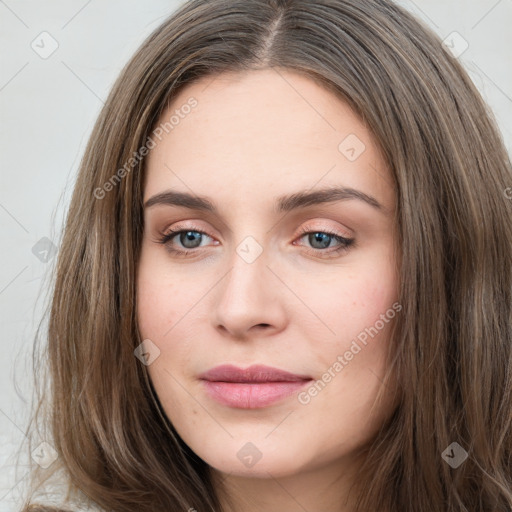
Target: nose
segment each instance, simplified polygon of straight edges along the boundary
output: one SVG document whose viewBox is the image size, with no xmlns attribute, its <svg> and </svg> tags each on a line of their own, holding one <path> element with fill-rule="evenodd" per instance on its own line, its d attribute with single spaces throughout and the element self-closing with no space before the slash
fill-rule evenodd
<svg viewBox="0 0 512 512">
<path fill-rule="evenodd" d="M 283 329 L 286 321 L 286 313 L 284 304 L 286 288 L 271 267 L 271 263 L 268 256 L 268 251 L 264 251 L 252 261 L 241 252 L 234 251 L 233 256 L 230 261 L 230 269 L 216 288 L 216 294 L 212 297 L 213 305 L 213 320 L 216 328 L 223 334 L 238 339 L 247 339 L 255 336 L 263 330 L 269 333 L 275 333 Z"/>
</svg>

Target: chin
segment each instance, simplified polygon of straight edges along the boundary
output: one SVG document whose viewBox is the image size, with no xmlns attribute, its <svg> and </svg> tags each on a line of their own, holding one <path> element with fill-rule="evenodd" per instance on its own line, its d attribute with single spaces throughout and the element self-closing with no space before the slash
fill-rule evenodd
<svg viewBox="0 0 512 512">
<path fill-rule="evenodd" d="M 293 450 L 289 453 L 274 447 L 274 449 L 268 449 L 259 453 L 249 444 L 243 443 L 241 448 L 237 447 L 232 449 L 233 457 L 226 458 L 226 452 L 229 453 L 231 449 L 225 449 L 222 453 L 208 454 L 212 456 L 201 457 L 210 467 L 222 473 L 240 477 L 261 478 L 267 478 L 271 477 L 278 478 L 290 476 L 300 471 L 302 466 L 295 455 L 298 450 Z M 251 461 L 251 451 L 254 458 Z"/>
</svg>

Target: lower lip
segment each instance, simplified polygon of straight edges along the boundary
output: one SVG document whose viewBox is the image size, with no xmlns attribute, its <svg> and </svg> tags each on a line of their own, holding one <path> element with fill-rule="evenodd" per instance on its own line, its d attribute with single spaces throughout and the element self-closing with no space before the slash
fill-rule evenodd
<svg viewBox="0 0 512 512">
<path fill-rule="evenodd" d="M 203 380 L 208 395 L 221 404 L 237 408 L 248 409 L 254 409 L 266 407 L 287 397 L 298 391 L 312 381 L 306 380 L 287 382 L 242 383 L 209 381 Z"/>
</svg>

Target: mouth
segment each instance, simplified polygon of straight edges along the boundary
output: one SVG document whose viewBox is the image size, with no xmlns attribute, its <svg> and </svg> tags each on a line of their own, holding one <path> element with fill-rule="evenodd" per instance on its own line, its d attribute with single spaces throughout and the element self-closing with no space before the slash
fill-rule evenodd
<svg viewBox="0 0 512 512">
<path fill-rule="evenodd" d="M 282 400 L 297 392 L 313 380 L 310 376 L 296 374 L 268 366 L 256 365 L 243 369 L 230 365 L 221 365 L 201 374 L 199 378 L 202 382 L 209 397 L 224 405 L 236 408 L 247 409 L 263 408 Z"/>
</svg>

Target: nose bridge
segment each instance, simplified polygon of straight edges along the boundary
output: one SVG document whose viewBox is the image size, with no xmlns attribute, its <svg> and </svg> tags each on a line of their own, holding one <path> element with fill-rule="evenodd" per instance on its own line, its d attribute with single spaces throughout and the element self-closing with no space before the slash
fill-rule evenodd
<svg viewBox="0 0 512 512">
<path fill-rule="evenodd" d="M 265 285 L 272 274 L 265 265 L 271 265 L 270 256 L 272 249 L 271 245 L 272 232 L 268 233 L 267 218 L 260 223 L 255 218 L 254 212 L 258 210 L 258 205 L 246 203 L 233 214 L 235 218 L 231 252 L 228 265 L 231 270 L 226 278 L 228 282 L 226 292 L 231 293 L 246 293 L 253 288 L 252 292 L 253 299 L 258 291 L 264 294 L 264 286 L 260 289 L 260 285 Z"/>
<path fill-rule="evenodd" d="M 247 301 L 257 299 L 260 295 L 265 293 L 265 288 L 268 284 L 271 273 L 267 267 L 269 263 L 268 255 L 269 251 L 252 236 L 247 236 L 235 247 L 230 262 L 230 266 L 231 270 L 226 278 L 225 293 L 239 302 L 242 300 Z"/>
</svg>

